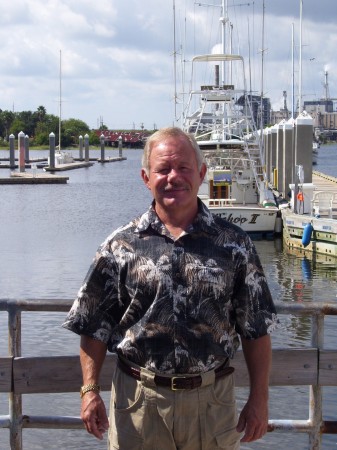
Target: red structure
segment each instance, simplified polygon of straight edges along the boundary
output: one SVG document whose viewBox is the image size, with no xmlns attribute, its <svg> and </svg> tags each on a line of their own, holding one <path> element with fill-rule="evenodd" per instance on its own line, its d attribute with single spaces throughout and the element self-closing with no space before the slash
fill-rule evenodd
<svg viewBox="0 0 337 450">
<path fill-rule="evenodd" d="M 151 133 L 148 131 L 127 131 L 105 130 L 97 130 L 96 133 L 99 137 L 103 134 L 106 147 L 107 146 L 114 147 L 118 148 L 119 143 L 119 139 L 121 136 L 122 140 L 123 147 L 136 148 L 140 148 L 144 147 L 145 142 L 147 138 Z"/>
</svg>

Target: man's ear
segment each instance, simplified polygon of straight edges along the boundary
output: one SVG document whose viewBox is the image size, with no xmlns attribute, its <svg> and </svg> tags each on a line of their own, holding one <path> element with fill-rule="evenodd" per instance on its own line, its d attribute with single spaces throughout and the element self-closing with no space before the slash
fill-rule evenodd
<svg viewBox="0 0 337 450">
<path fill-rule="evenodd" d="M 150 189 L 149 180 L 149 178 L 145 170 L 145 169 L 142 168 L 141 171 L 141 176 L 145 184 L 148 188 L 149 189 Z"/>
<path fill-rule="evenodd" d="M 201 167 L 200 174 L 200 183 L 201 185 L 203 181 L 207 171 L 207 167 L 205 163 L 203 163 Z"/>
</svg>

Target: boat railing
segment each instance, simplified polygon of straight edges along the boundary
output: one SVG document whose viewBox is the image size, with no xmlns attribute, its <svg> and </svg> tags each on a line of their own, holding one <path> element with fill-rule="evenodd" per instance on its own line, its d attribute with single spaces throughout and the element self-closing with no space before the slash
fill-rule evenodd
<svg viewBox="0 0 337 450">
<path fill-rule="evenodd" d="M 62 356 L 46 356 L 32 357 L 21 355 L 21 320 L 22 312 L 54 312 L 67 313 L 73 300 L 63 299 L 16 300 L 8 299 L 0 299 L 0 312 L 8 313 L 8 355 L 0 358 L 0 392 L 9 394 L 9 415 L 0 415 L 0 427 L 9 429 L 10 450 L 22 450 L 22 432 L 24 428 L 67 429 L 84 429 L 81 419 L 76 416 L 34 416 L 22 412 L 22 395 L 38 393 L 48 394 L 57 393 L 78 392 L 81 384 L 81 369 L 78 355 Z M 324 349 L 324 317 L 330 315 L 337 315 L 337 303 L 279 303 L 275 305 L 282 321 L 282 315 L 311 316 L 311 339 L 309 347 L 273 348 L 273 361 L 270 380 L 270 386 L 309 386 L 308 417 L 302 420 L 291 420 L 287 419 L 269 420 L 268 431 L 296 432 L 307 433 L 309 437 L 309 450 L 321 450 L 322 434 L 337 434 L 337 406 L 336 410 L 336 420 L 323 420 L 322 411 L 322 386 L 337 386 L 337 350 Z M 249 377 L 242 352 L 239 350 L 233 362 L 235 369 L 235 382 L 238 387 L 249 386 Z M 100 381 L 103 390 L 110 391 L 114 356 L 109 354 L 102 369 Z M 51 415 L 54 403 L 50 402 Z"/>
</svg>

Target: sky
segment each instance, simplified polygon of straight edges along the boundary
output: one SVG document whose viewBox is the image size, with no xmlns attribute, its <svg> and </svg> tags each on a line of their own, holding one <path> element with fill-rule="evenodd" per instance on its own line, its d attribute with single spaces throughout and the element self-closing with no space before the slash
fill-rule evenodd
<svg viewBox="0 0 337 450">
<path fill-rule="evenodd" d="M 49 114 L 59 115 L 60 107 L 62 119 L 74 118 L 82 120 L 93 130 L 102 123 L 110 129 L 151 129 L 178 124 L 183 98 L 182 93 L 187 90 L 192 55 L 215 52 L 221 39 L 220 24 L 221 0 L 202 1 L 184 0 L 13 0 L 0 3 L 0 9 L 0 109 L 15 111 L 36 111 L 39 106 L 44 106 Z M 274 111 L 283 106 L 283 91 L 287 91 L 287 106 L 291 109 L 293 85 L 297 96 L 299 83 L 299 54 L 302 47 L 302 100 L 316 100 L 325 96 L 324 74 L 327 70 L 330 97 L 337 97 L 337 0 L 302 0 L 302 46 L 300 46 L 300 0 L 263 0 L 247 0 L 227 0 L 228 29 L 232 29 L 232 51 L 245 57 L 247 77 L 254 92 L 269 97 Z M 294 72 L 291 68 L 294 54 Z"/>
</svg>

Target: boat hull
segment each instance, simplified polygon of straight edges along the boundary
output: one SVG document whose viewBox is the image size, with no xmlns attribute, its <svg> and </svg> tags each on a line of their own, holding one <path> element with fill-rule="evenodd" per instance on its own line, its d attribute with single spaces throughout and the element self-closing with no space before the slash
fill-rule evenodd
<svg viewBox="0 0 337 450">
<path fill-rule="evenodd" d="M 224 219 L 238 226 L 248 233 L 254 235 L 260 235 L 263 237 L 272 237 L 276 230 L 276 222 L 278 214 L 278 208 L 265 208 L 257 206 L 238 205 L 234 206 L 210 206 L 206 200 L 204 202 L 211 212 L 211 213 Z"/>
<path fill-rule="evenodd" d="M 311 215 L 299 215 L 287 209 L 281 211 L 283 224 L 283 240 L 285 245 L 290 249 L 299 249 L 303 254 L 308 253 L 315 253 L 330 258 L 337 258 L 337 220 L 324 217 L 317 218 Z M 303 245 L 302 240 L 305 227 L 309 224 L 311 224 L 313 228 L 310 241 L 306 246 Z"/>
</svg>

